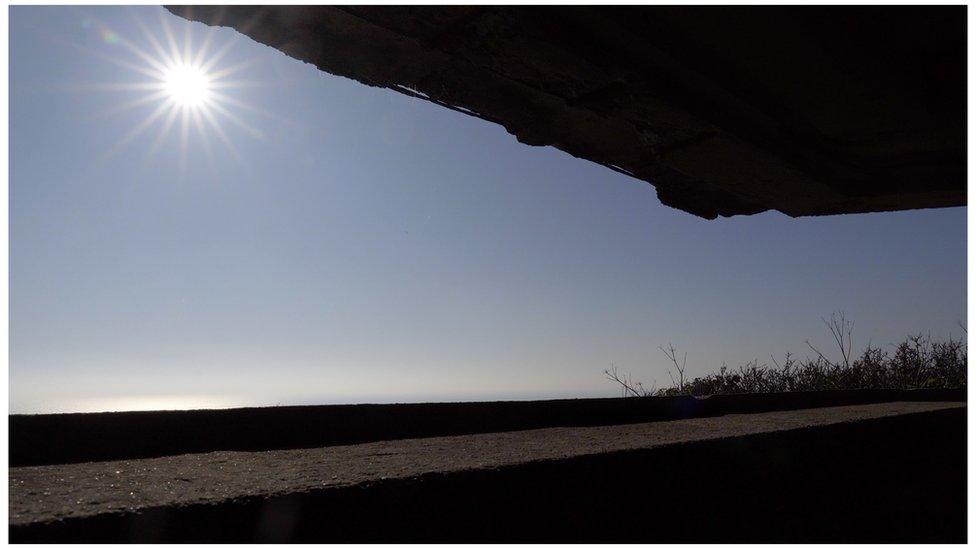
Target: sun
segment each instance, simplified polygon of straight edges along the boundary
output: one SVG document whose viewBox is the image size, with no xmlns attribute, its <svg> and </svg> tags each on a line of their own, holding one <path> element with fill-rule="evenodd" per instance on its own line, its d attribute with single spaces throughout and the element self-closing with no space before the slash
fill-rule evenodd
<svg viewBox="0 0 976 549">
<path fill-rule="evenodd" d="M 99 162 L 106 162 L 156 125 L 158 130 L 147 151 L 146 160 L 152 158 L 170 134 L 179 135 L 179 168 L 181 175 L 186 168 L 188 156 L 195 151 L 203 152 L 213 170 L 217 165 L 211 146 L 213 140 L 220 142 L 235 161 L 243 160 L 224 126 L 228 123 L 244 131 L 245 135 L 263 140 L 263 133 L 237 114 L 247 113 L 276 118 L 272 114 L 234 96 L 241 88 L 265 85 L 262 80 L 242 80 L 230 77 L 255 65 L 259 58 L 247 58 L 230 65 L 221 62 L 237 41 L 236 36 L 218 47 L 215 43 L 216 29 L 209 27 L 202 42 L 194 41 L 193 25 L 185 25 L 182 41 L 173 31 L 163 10 L 158 10 L 159 30 L 154 32 L 137 14 L 132 13 L 132 18 L 142 35 L 132 39 L 93 19 L 94 26 L 98 26 L 106 48 L 122 48 L 115 56 L 99 50 L 85 50 L 128 71 L 143 75 L 147 80 L 98 84 L 94 89 L 134 92 L 140 96 L 113 106 L 103 116 L 111 116 L 150 104 L 156 105 L 100 157 Z M 191 139 L 201 146 L 190 147 Z M 160 29 L 163 36 L 156 36 Z"/>
<path fill-rule="evenodd" d="M 197 107 L 207 102 L 210 97 L 211 87 L 210 78 L 206 72 L 199 67 L 191 65 L 177 65 L 167 69 L 163 81 L 164 88 L 169 98 L 177 105 L 187 107 Z"/>
</svg>

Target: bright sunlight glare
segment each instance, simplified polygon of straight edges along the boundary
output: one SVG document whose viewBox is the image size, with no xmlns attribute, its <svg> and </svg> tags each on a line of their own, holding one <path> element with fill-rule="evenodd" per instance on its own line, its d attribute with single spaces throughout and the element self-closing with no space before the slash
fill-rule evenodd
<svg viewBox="0 0 976 549">
<path fill-rule="evenodd" d="M 198 67 L 187 65 L 179 65 L 167 69 L 164 81 L 165 89 L 170 98 L 180 106 L 197 106 L 206 102 L 210 94 L 210 83 L 208 75 Z"/>
<path fill-rule="evenodd" d="M 238 163 L 242 159 L 224 127 L 226 121 L 258 140 L 263 134 L 234 111 L 242 111 L 273 117 L 273 115 L 232 96 L 233 91 L 241 87 L 261 85 L 261 82 L 227 79 L 232 75 L 255 64 L 257 59 L 249 59 L 227 66 L 219 65 L 235 43 L 236 38 L 214 49 L 215 28 L 208 28 L 204 40 L 195 48 L 191 26 L 186 26 L 182 41 L 170 26 L 162 10 L 158 11 L 159 23 L 155 31 L 136 14 L 130 15 L 142 33 L 142 45 L 138 45 L 125 36 L 91 17 L 91 25 L 99 28 L 108 48 L 122 47 L 121 53 L 131 54 L 123 57 L 81 46 L 76 47 L 123 68 L 146 76 L 149 80 L 96 84 L 93 89 L 138 92 L 140 97 L 113 107 L 101 116 L 112 116 L 156 102 L 156 107 L 137 123 L 99 158 L 98 163 L 106 162 L 155 126 L 159 128 L 145 158 L 151 159 L 172 131 L 179 136 L 179 168 L 181 175 L 186 168 L 190 147 L 191 133 L 195 133 L 212 169 L 217 165 L 211 146 L 212 139 L 218 140 Z"/>
</svg>

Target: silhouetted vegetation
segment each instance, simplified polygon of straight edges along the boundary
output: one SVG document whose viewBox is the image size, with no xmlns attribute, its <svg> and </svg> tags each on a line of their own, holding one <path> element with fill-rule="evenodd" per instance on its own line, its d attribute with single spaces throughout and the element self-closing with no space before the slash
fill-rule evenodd
<svg viewBox="0 0 976 549">
<path fill-rule="evenodd" d="M 732 370 L 724 364 L 717 373 L 685 380 L 687 353 L 679 363 L 675 346 L 659 347 L 674 367 L 668 371 L 673 385 L 667 388 L 646 388 L 628 374 L 620 375 L 614 366 L 604 372 L 607 378 L 619 385 L 624 396 L 669 396 L 686 395 L 701 396 L 718 394 L 761 393 L 861 389 L 909 389 L 966 387 L 967 354 L 965 341 L 950 337 L 944 341 L 933 340 L 929 335 L 914 335 L 895 345 L 891 352 L 869 345 L 859 357 L 853 356 L 853 323 L 842 314 L 835 314 L 824 321 L 837 347 L 839 357 L 832 359 L 808 342 L 806 343 L 816 357 L 797 360 L 788 352 L 781 362 L 772 357 L 773 366 L 755 360 Z"/>
</svg>

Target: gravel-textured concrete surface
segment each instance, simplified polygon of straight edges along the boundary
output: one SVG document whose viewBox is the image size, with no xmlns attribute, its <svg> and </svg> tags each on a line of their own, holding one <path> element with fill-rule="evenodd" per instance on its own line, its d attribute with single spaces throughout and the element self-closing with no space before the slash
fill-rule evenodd
<svg viewBox="0 0 976 549">
<path fill-rule="evenodd" d="M 14 525 L 160 506 L 220 501 L 246 496 L 266 496 L 357 484 L 389 478 L 408 478 L 425 474 L 507 466 L 537 461 L 803 428 L 966 406 L 957 402 L 898 402 L 890 403 L 713 417 L 637 424 L 579 428 L 557 428 L 512 432 L 388 441 L 326 448 L 257 452 L 216 452 L 149 459 L 9 468 L 9 522 Z"/>
</svg>

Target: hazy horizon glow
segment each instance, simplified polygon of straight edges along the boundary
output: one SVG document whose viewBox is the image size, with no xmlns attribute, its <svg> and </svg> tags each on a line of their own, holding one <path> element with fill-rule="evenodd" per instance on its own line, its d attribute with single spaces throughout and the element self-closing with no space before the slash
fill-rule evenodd
<svg viewBox="0 0 976 549">
<path fill-rule="evenodd" d="M 553 149 L 521 145 L 502 128 L 411 97 L 332 76 L 228 30 L 189 23 L 159 8 L 10 6 L 9 58 L 10 412 L 50 412 L 331 403 L 592 397 L 619 395 L 601 372 L 611 364 L 648 384 L 667 385 L 667 361 L 656 347 L 671 342 L 687 353 L 690 375 L 790 352 L 805 356 L 805 340 L 830 348 L 820 318 L 841 309 L 856 321 L 855 346 L 890 344 L 918 331 L 960 337 L 966 317 L 966 208 L 792 219 L 776 212 L 708 221 L 662 206 L 648 184 Z"/>
</svg>

